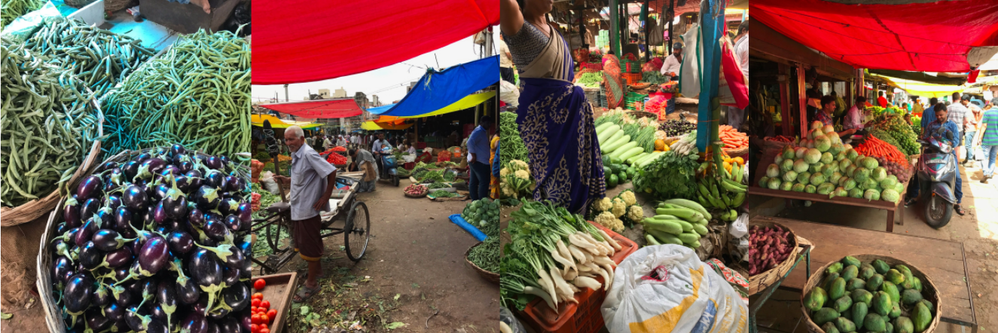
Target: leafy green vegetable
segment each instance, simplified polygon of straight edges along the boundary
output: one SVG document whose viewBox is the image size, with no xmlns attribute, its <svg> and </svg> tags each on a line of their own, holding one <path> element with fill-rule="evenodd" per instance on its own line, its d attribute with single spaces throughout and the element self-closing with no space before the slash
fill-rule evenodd
<svg viewBox="0 0 998 333">
<path fill-rule="evenodd" d="M 637 190 L 652 194 L 656 199 L 661 200 L 676 198 L 694 199 L 696 194 L 695 189 L 695 175 L 698 165 L 697 161 L 698 155 L 694 154 L 683 156 L 670 151 L 663 154 L 656 160 L 638 171 L 638 175 L 634 179 L 633 184 Z"/>
<path fill-rule="evenodd" d="M 500 138 L 501 146 L 499 151 L 500 157 L 500 163 L 503 164 L 513 160 L 521 160 L 529 163 L 528 152 L 520 135 L 516 121 L 517 114 L 513 112 L 501 112 L 499 118 Z"/>
<path fill-rule="evenodd" d="M 438 190 L 430 193 L 429 196 L 436 197 L 444 198 L 449 197 L 454 197 L 457 195 L 456 194 L 443 190 Z"/>
<path fill-rule="evenodd" d="M 604 76 L 602 72 L 590 72 L 582 74 L 575 82 L 578 85 L 591 88 L 596 88 L 600 86 L 604 80 Z"/>
<path fill-rule="evenodd" d="M 419 179 L 420 183 L 444 181 L 441 171 L 437 170 L 430 170 L 417 177 Z"/>
</svg>

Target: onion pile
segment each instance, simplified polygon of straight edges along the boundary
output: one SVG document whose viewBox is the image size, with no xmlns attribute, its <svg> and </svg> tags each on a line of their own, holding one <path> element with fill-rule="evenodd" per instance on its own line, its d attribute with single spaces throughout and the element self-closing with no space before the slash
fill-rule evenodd
<svg viewBox="0 0 998 333">
<path fill-rule="evenodd" d="M 407 186 L 404 190 L 405 193 L 411 196 L 420 196 L 426 194 L 428 190 L 427 186 L 423 185 L 416 184 L 412 184 L 412 185 Z"/>
<path fill-rule="evenodd" d="M 71 198 L 67 199 L 51 245 L 53 295 L 70 331 L 221 332 L 249 332 L 251 290 L 248 282 L 251 277 L 251 213 L 249 182 L 237 173 L 235 164 L 224 156 L 211 156 L 186 151 L 180 144 L 136 156 L 126 163 L 107 162 L 97 168 L 94 174 L 83 179 Z"/>
</svg>

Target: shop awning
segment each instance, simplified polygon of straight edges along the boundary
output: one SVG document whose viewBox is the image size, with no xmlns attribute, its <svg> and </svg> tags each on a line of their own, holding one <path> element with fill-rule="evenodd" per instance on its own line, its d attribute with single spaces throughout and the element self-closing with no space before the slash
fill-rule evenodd
<svg viewBox="0 0 998 333">
<path fill-rule="evenodd" d="M 265 104 L 260 106 L 267 109 L 305 118 L 334 119 L 351 117 L 361 115 L 363 111 L 353 98 L 343 98 L 339 99 L 328 99 L 281 103 Z"/>
<path fill-rule="evenodd" d="M 403 130 L 409 128 L 415 124 L 404 124 L 398 125 L 387 123 L 378 123 L 374 121 L 366 121 L 361 124 L 361 129 L 370 131 L 383 130 Z"/>
<path fill-rule="evenodd" d="M 316 128 L 323 125 L 309 122 L 300 122 L 281 119 L 272 115 L 251 115 L 251 122 L 252 126 L 260 127 L 264 127 L 264 121 L 269 121 L 272 128 L 284 129 L 296 125 L 304 129 Z"/>
<path fill-rule="evenodd" d="M 922 72 L 897 71 L 893 70 L 869 70 L 869 73 L 874 74 L 903 79 L 917 81 L 934 84 L 945 85 L 961 85 L 967 82 L 967 75 L 952 75 L 944 74 L 932 75 Z"/>
<path fill-rule="evenodd" d="M 783 34 L 832 58 L 860 68 L 939 72 L 966 72 L 990 58 L 994 51 L 983 57 L 981 47 L 998 45 L 998 10 L 998 0 L 952 1 L 941 1 L 929 3 L 914 1 L 891 5 L 884 4 L 854 5 L 821 0 L 751 0 L 750 5 L 752 17 Z"/>
<path fill-rule="evenodd" d="M 428 113 L 413 116 L 395 117 L 401 119 L 416 118 L 420 118 L 440 115 L 457 111 L 464 110 L 485 102 L 497 95 L 495 91 L 487 92 L 469 95 L 454 103 L 445 107 Z M 374 112 L 375 109 L 387 110 L 394 106 L 394 104 L 368 110 Z"/>
<path fill-rule="evenodd" d="M 423 115 L 440 110 L 462 100 L 475 92 L 499 83 L 499 63 L 498 56 L 493 56 L 453 67 L 440 71 L 429 71 L 417 82 L 415 86 L 400 102 L 392 105 L 367 110 L 374 114 L 407 117 Z"/>
<path fill-rule="evenodd" d="M 253 84 L 282 84 L 317 81 L 359 73 L 391 65 L 443 47 L 499 23 L 499 3 L 493 0 L 442 1 L 422 0 L 387 0 L 375 2 L 337 1 L 321 2 L 298 0 L 260 2 L 254 5 L 253 12 L 266 13 L 253 18 L 254 34 L 252 40 Z"/>
<path fill-rule="evenodd" d="M 966 88 L 961 85 L 945 85 L 929 83 L 899 78 L 873 74 L 870 75 L 874 78 L 883 79 L 889 85 L 904 90 L 910 95 L 930 98 L 933 97 L 941 97 L 950 95 L 954 92 L 961 92 Z"/>
</svg>

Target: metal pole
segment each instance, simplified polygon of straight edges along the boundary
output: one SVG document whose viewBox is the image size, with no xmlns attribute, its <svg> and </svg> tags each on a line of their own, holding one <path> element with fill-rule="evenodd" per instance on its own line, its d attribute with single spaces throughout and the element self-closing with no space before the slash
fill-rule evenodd
<svg viewBox="0 0 998 333">
<path fill-rule="evenodd" d="M 802 64 L 795 64 L 796 70 L 797 86 L 797 90 L 799 102 L 799 122 L 800 138 L 806 137 L 808 128 L 807 119 L 807 99 L 805 85 L 805 71 Z"/>
<path fill-rule="evenodd" d="M 492 44 L 493 34 L 492 27 L 489 27 L 486 34 L 485 39 L 485 53 L 486 57 L 492 56 L 493 54 L 493 42 Z"/>
<path fill-rule="evenodd" d="M 288 90 L 289 84 L 286 84 L 284 85 L 285 91 L 286 102 L 290 101 L 289 100 L 289 95 Z"/>
<path fill-rule="evenodd" d="M 666 18 L 668 21 L 668 38 L 664 40 L 664 41 L 668 50 L 666 57 L 673 52 L 672 48 L 672 44 L 673 44 L 671 39 L 673 35 L 673 23 L 675 18 L 674 11 L 674 0 L 670 0 Z"/>
<path fill-rule="evenodd" d="M 650 31 L 649 16 L 649 0 L 645 0 L 643 11 L 644 15 L 643 19 L 645 26 L 645 57 L 645 61 L 650 61 L 651 51 L 649 43 L 651 30 Z"/>
<path fill-rule="evenodd" d="M 610 0 L 610 6 L 609 4 L 610 14 L 610 24 L 611 28 L 610 35 L 610 45 L 609 49 L 615 53 L 618 57 L 620 56 L 619 43 L 620 36 L 619 35 L 619 5 L 618 0 Z"/>
</svg>

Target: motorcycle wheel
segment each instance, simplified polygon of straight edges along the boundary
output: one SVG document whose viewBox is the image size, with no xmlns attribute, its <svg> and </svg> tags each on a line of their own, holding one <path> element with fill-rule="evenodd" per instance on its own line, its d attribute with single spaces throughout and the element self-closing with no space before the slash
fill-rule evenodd
<svg viewBox="0 0 998 333">
<path fill-rule="evenodd" d="M 400 177 L 397 175 L 393 175 L 392 178 L 392 184 L 397 187 L 400 185 Z"/>
<path fill-rule="evenodd" d="M 936 229 L 946 226 L 951 220 L 954 209 L 953 205 L 937 195 L 930 195 L 925 203 L 925 211 L 924 211 L 926 222 L 928 225 Z"/>
</svg>

